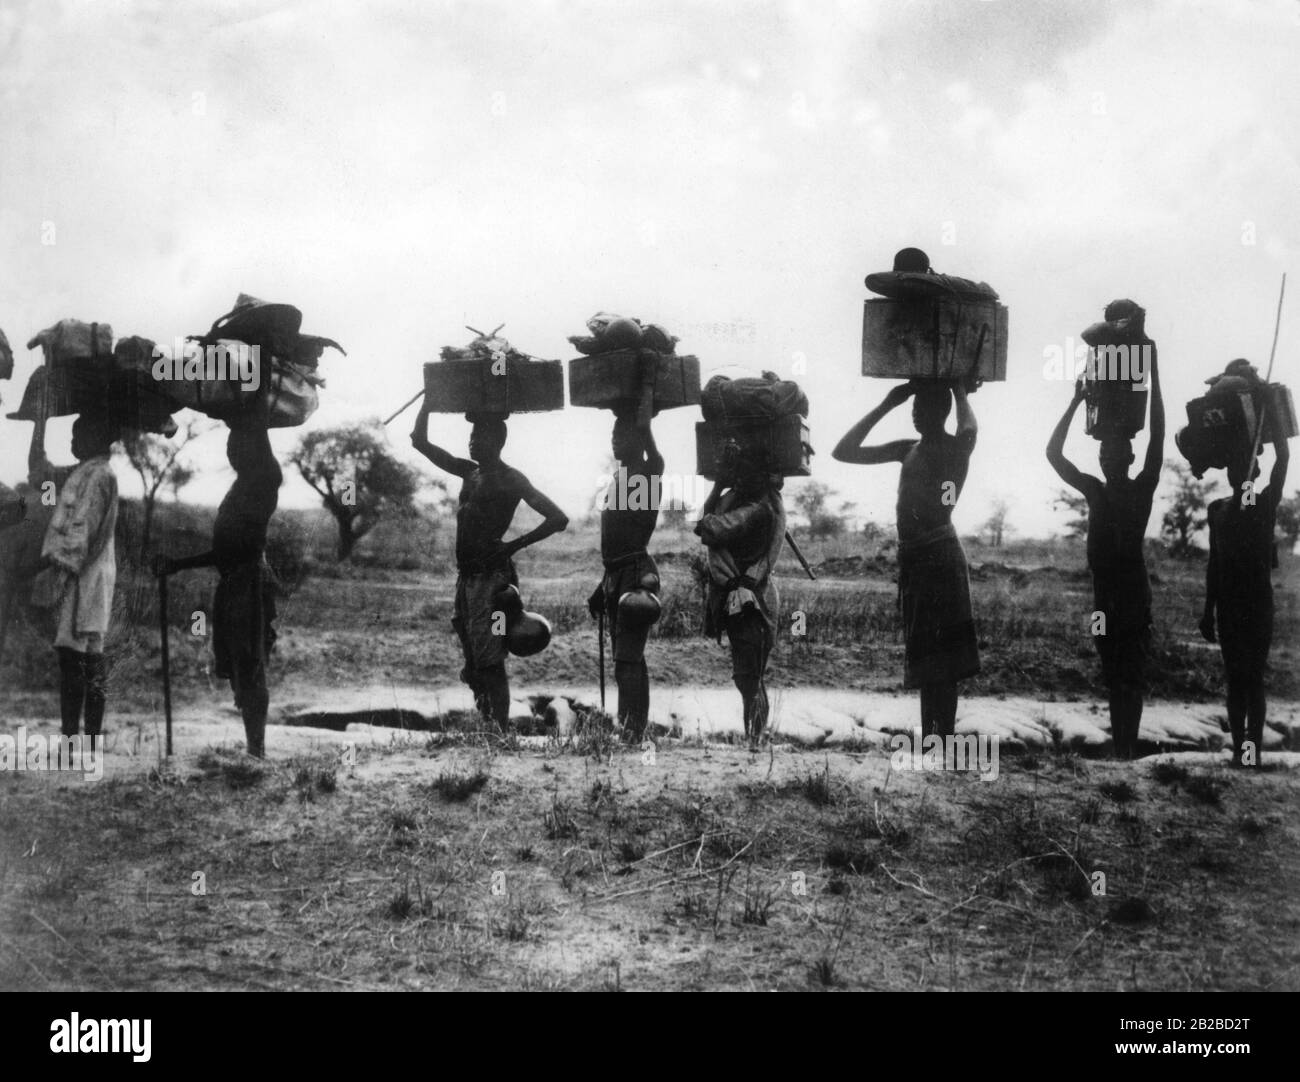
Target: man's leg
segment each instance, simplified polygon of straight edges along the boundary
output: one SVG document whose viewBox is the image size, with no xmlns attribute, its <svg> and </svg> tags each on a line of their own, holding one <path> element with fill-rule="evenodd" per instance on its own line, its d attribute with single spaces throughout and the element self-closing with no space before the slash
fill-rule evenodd
<svg viewBox="0 0 1300 1082">
<path fill-rule="evenodd" d="M 648 670 L 644 661 L 615 661 L 615 678 L 618 689 L 618 716 L 620 725 L 629 740 L 640 741 L 648 720 L 649 688 Z"/>
<path fill-rule="evenodd" d="M 932 685 L 924 684 L 919 688 L 919 703 L 922 739 L 934 731 L 934 707 L 932 701 Z"/>
<path fill-rule="evenodd" d="M 504 661 L 491 665 L 479 667 L 473 671 L 474 680 L 471 686 L 477 685 L 475 696 L 481 714 L 493 721 L 504 731 L 509 723 L 510 696 L 507 672 Z"/>
<path fill-rule="evenodd" d="M 958 689 L 956 680 L 932 684 L 931 695 L 932 715 L 934 730 L 939 736 L 952 736 L 955 732 L 955 721 L 958 699 Z"/>
<path fill-rule="evenodd" d="M 1256 670 L 1251 673 L 1246 684 L 1247 704 L 1246 708 L 1247 720 L 1247 736 L 1254 744 L 1255 767 L 1262 765 L 1262 747 L 1266 715 L 1266 697 L 1263 670 Z"/>
<path fill-rule="evenodd" d="M 57 647 L 60 672 L 61 731 L 64 736 L 78 735 L 82 710 L 86 695 L 85 654 L 66 647 Z"/>
<path fill-rule="evenodd" d="M 1242 746 L 1246 737 L 1246 725 L 1249 697 L 1248 683 L 1242 675 L 1228 671 L 1227 676 L 1227 711 L 1233 746 L 1233 763 L 1240 766 L 1242 752 Z"/>
<path fill-rule="evenodd" d="M 236 693 L 245 729 L 248 754 L 257 758 L 265 758 L 264 740 L 266 721 L 269 708 L 269 692 L 267 687 L 265 667 L 260 661 L 244 660 L 240 662 L 240 671 Z"/>
<path fill-rule="evenodd" d="M 91 751 L 95 750 L 102 727 L 106 706 L 107 662 L 103 653 L 85 654 L 85 731 L 89 738 Z"/>
<path fill-rule="evenodd" d="M 746 612 L 728 615 L 726 626 L 733 662 L 733 681 L 741 695 L 744 727 L 745 734 L 752 748 L 756 747 L 766 720 L 767 709 L 766 698 L 762 684 L 762 669 L 764 660 L 761 640 Z"/>
</svg>

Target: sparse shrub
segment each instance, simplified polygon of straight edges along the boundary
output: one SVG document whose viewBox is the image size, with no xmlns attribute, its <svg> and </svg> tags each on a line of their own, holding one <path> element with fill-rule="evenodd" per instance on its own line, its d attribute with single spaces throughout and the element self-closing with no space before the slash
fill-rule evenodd
<svg viewBox="0 0 1300 1082">
<path fill-rule="evenodd" d="M 1189 778 L 1185 785 L 1186 792 L 1199 802 L 1211 806 L 1221 806 L 1221 793 L 1227 788 L 1227 783 L 1203 774 L 1196 774 Z"/>
<path fill-rule="evenodd" d="M 490 779 L 488 773 L 480 769 L 469 773 L 455 772 L 442 772 L 430 787 L 447 802 L 464 802 L 484 788 Z"/>
<path fill-rule="evenodd" d="M 1159 761 L 1151 768 L 1151 777 L 1157 782 L 1164 785 L 1186 785 L 1190 774 L 1185 766 L 1169 761 Z"/>
<path fill-rule="evenodd" d="M 1125 780 L 1112 782 L 1103 782 L 1098 787 L 1099 792 L 1117 804 L 1124 804 L 1137 800 L 1136 790 L 1131 783 Z"/>
</svg>

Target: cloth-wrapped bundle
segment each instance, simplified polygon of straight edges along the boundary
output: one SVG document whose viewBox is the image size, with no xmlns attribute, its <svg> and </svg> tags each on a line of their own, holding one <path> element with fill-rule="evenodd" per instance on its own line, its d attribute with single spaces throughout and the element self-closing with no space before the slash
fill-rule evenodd
<svg viewBox="0 0 1300 1082">
<path fill-rule="evenodd" d="M 1248 454 L 1259 433 L 1269 405 L 1273 407 L 1279 430 L 1268 424 L 1263 424 L 1262 443 L 1293 438 L 1297 433 L 1296 413 L 1290 388 L 1278 383 L 1265 383 L 1249 360 L 1239 358 L 1229 363 L 1223 372 L 1206 379 L 1210 391 L 1186 404 L 1188 424 L 1175 435 L 1175 443 L 1198 478 L 1209 468 L 1226 468 L 1235 451 Z"/>
<path fill-rule="evenodd" d="M 701 392 L 701 407 L 705 420 L 696 426 L 697 472 L 708 479 L 726 478 L 734 470 L 728 461 L 734 458 L 753 468 L 786 476 L 809 476 L 812 451 L 808 427 L 803 420 L 808 414 L 808 398 L 796 382 L 778 379 L 772 372 L 764 372 L 761 378 L 731 379 L 722 375 L 712 377 Z"/>
<path fill-rule="evenodd" d="M 1146 387 L 1151 366 L 1156 355 L 1156 344 L 1145 332 L 1145 310 L 1133 300 L 1117 299 L 1106 306 L 1103 321 L 1089 326 L 1080 334 L 1091 350 L 1085 374 L 1085 432 L 1096 439 L 1123 438 L 1130 439 L 1145 427 L 1148 393 Z"/>
<path fill-rule="evenodd" d="M 32 337 L 27 344 L 27 349 L 34 349 L 39 345 L 43 350 L 46 363 L 51 365 L 63 362 L 110 357 L 113 349 L 113 328 L 107 323 L 88 323 L 70 318 L 62 320 Z"/>
</svg>

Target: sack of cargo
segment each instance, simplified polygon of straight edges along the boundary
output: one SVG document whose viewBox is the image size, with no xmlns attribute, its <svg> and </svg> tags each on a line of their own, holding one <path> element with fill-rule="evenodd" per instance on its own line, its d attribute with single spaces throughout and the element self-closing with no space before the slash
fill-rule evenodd
<svg viewBox="0 0 1300 1082">
<path fill-rule="evenodd" d="M 701 396 L 699 358 L 644 350 L 628 349 L 575 358 L 569 362 L 569 400 L 575 406 L 620 410 L 634 406 L 641 400 L 643 364 L 654 363 L 653 412 L 700 403 Z"/>
<path fill-rule="evenodd" d="M 50 365 L 87 358 L 105 358 L 111 356 L 113 347 L 113 333 L 110 325 L 103 323 L 87 323 L 74 319 L 64 319 L 40 332 L 28 341 L 27 348 L 32 349 L 38 346 L 42 348 L 46 364 Z"/>
<path fill-rule="evenodd" d="M 605 312 L 600 312 L 587 320 L 589 336 L 569 336 L 568 340 L 581 354 L 590 355 L 634 349 L 645 347 L 663 353 L 674 353 L 678 337 L 670 334 L 660 325 Z"/>
<path fill-rule="evenodd" d="M 702 412 L 706 421 L 724 424 L 739 422 L 770 421 L 789 416 L 807 417 L 808 411 L 808 398 L 796 382 L 780 379 L 771 372 L 764 372 L 761 378 L 752 377 L 733 379 L 720 375 L 713 376 L 702 390 L 700 402 Z"/>
<path fill-rule="evenodd" d="M 865 284 L 871 291 L 888 298 L 901 300 L 960 301 L 996 301 L 1000 295 L 987 283 L 931 272 L 906 272 L 892 271 L 871 274 L 866 277 Z"/>
<path fill-rule="evenodd" d="M 972 377 L 988 382 L 1005 381 L 1008 350 L 1008 309 L 993 299 L 957 299 L 869 299 L 864 302 L 862 349 L 862 372 L 864 376 L 895 379 L 927 378 L 945 380 L 965 380 Z"/>
<path fill-rule="evenodd" d="M 207 334 L 195 336 L 194 340 L 205 346 L 224 340 L 237 341 L 259 346 L 263 353 L 278 357 L 292 357 L 297 343 L 302 320 L 302 311 L 291 305 L 266 302 L 246 294 L 239 293 L 234 309 L 215 320 Z"/>
<path fill-rule="evenodd" d="M 1256 418 L 1254 404 L 1250 395 L 1245 393 L 1217 393 L 1192 400 L 1185 405 L 1189 423 L 1176 434 L 1174 442 L 1198 477 L 1210 468 L 1226 468 L 1234 454 L 1247 454 L 1255 432 Z"/>
<path fill-rule="evenodd" d="M 716 480 L 727 474 L 727 444 L 733 444 L 730 453 L 742 459 L 749 467 L 787 477 L 805 477 L 811 475 L 811 449 L 808 424 L 797 413 L 778 418 L 727 424 L 705 421 L 695 425 L 696 439 L 697 473 L 709 480 Z"/>
<path fill-rule="evenodd" d="M 297 427 L 305 423 L 319 406 L 317 388 L 324 385 L 324 381 L 313 373 L 273 356 L 270 368 L 270 387 L 263 389 L 250 389 L 252 385 L 239 377 L 238 365 L 231 365 L 224 374 L 225 378 L 188 379 L 180 377 L 156 382 L 160 392 L 174 403 L 174 408 L 190 408 L 220 420 L 225 420 L 245 407 L 254 394 L 264 393 L 268 396 L 269 428 Z M 234 356 L 242 343 L 220 343 L 216 346 L 226 345 Z"/>
</svg>

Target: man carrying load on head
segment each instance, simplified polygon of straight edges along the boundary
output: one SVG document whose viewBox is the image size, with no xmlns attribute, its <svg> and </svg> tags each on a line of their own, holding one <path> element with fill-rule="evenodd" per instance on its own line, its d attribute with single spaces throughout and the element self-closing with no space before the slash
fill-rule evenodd
<svg viewBox="0 0 1300 1082">
<path fill-rule="evenodd" d="M 1216 625 L 1227 679 L 1227 711 L 1232 740 L 1234 766 L 1260 767 L 1266 712 L 1265 678 L 1273 635 L 1274 609 L 1271 569 L 1276 566 L 1275 522 L 1289 466 L 1289 447 L 1274 399 L 1266 398 L 1263 422 L 1272 433 L 1275 456 L 1267 487 L 1259 491 L 1255 485 L 1260 471 L 1254 453 L 1258 438 L 1252 431 L 1249 441 L 1238 439 L 1226 467 L 1232 494 L 1212 502 L 1208 509 L 1210 550 L 1207 564 L 1205 605 L 1199 627 L 1206 641 L 1216 641 Z"/>
<path fill-rule="evenodd" d="M 264 735 L 269 706 L 267 667 L 276 638 L 275 579 L 264 558 L 270 521 L 277 507 L 282 471 L 270 445 L 267 424 L 269 409 L 265 394 L 260 393 L 238 414 L 228 416 L 227 458 L 237 477 L 218 508 L 210 551 L 182 559 L 157 558 L 154 570 L 161 575 L 199 567 L 216 567 L 220 575 L 212 603 L 214 669 L 217 675 L 228 680 L 244 723 L 248 754 L 259 759 L 265 756 Z"/>
<path fill-rule="evenodd" d="M 535 488 L 523 473 L 505 464 L 500 458 L 508 434 L 505 420 L 499 416 L 469 417 L 473 425 L 469 443 L 469 459 L 457 458 L 428 440 L 429 403 L 424 400 L 412 434 L 412 445 L 437 467 L 462 479 L 457 516 L 456 555 L 458 569 L 453 624 L 460 638 L 466 663 L 461 675 L 473 692 L 479 712 L 504 730 L 508 723 L 510 698 L 506 664 L 507 647 L 500 595 L 518 581 L 512 557 L 518 551 L 568 527 L 568 518 L 551 500 Z M 521 501 L 542 516 L 544 521 L 533 530 L 506 543 L 503 538 Z"/>
<path fill-rule="evenodd" d="M 1092 631 L 1107 686 L 1114 752 L 1122 759 L 1135 756 L 1146 687 L 1146 663 L 1151 651 L 1152 596 L 1144 549 L 1144 537 L 1163 461 L 1165 421 L 1155 350 L 1151 351 L 1151 431 L 1142 471 L 1131 480 L 1127 473 L 1134 458 L 1129 437 L 1110 434 L 1100 442 L 1099 461 L 1104 481 L 1079 471 L 1064 455 L 1064 444 L 1072 418 L 1085 397 L 1084 381 L 1076 383 L 1075 395 L 1050 438 L 1045 455 L 1062 480 L 1085 496 L 1088 506 L 1087 556 L 1094 583 L 1094 622 Z"/>
<path fill-rule="evenodd" d="M 595 618 L 604 614 L 609 621 L 618 695 L 618 716 L 625 740 L 640 741 L 648 724 L 650 685 L 644 654 L 651 624 L 658 618 L 660 582 L 656 563 L 646 550 L 658 520 L 664 460 L 655 443 L 651 428 L 653 389 L 644 387 L 640 406 L 616 413 L 611 445 L 620 475 L 612 479 L 601 513 L 601 555 L 604 568 L 603 580 L 588 600 L 589 611 Z M 646 364 L 647 384 L 654 379 L 653 364 Z"/>
<path fill-rule="evenodd" d="M 782 497 L 783 477 L 772 470 L 764 452 L 754 448 L 743 448 L 733 439 L 720 446 L 718 479 L 704 505 L 695 530 L 707 547 L 708 586 L 705 615 L 705 633 L 720 640 L 725 629 L 731 650 L 734 681 L 742 697 L 744 727 L 751 749 L 756 749 L 768 723 L 769 709 L 764 677 L 777 629 L 778 595 L 772 576 L 786 535 L 786 515 Z"/>
<path fill-rule="evenodd" d="M 899 604 L 905 636 L 904 687 L 920 689 L 921 735 L 953 735 L 958 698 L 957 682 L 981 671 L 971 608 L 967 560 L 950 518 L 963 487 L 978 430 L 964 384 L 918 379 L 890 389 L 883 402 L 849 430 L 832 452 L 837 461 L 862 464 L 901 463 L 897 508 L 899 544 Z M 863 446 L 863 440 L 886 414 L 914 395 L 912 418 L 921 439 L 904 439 L 873 447 Z M 957 407 L 957 431 L 950 436 L 944 426 L 955 396 Z"/>
</svg>

